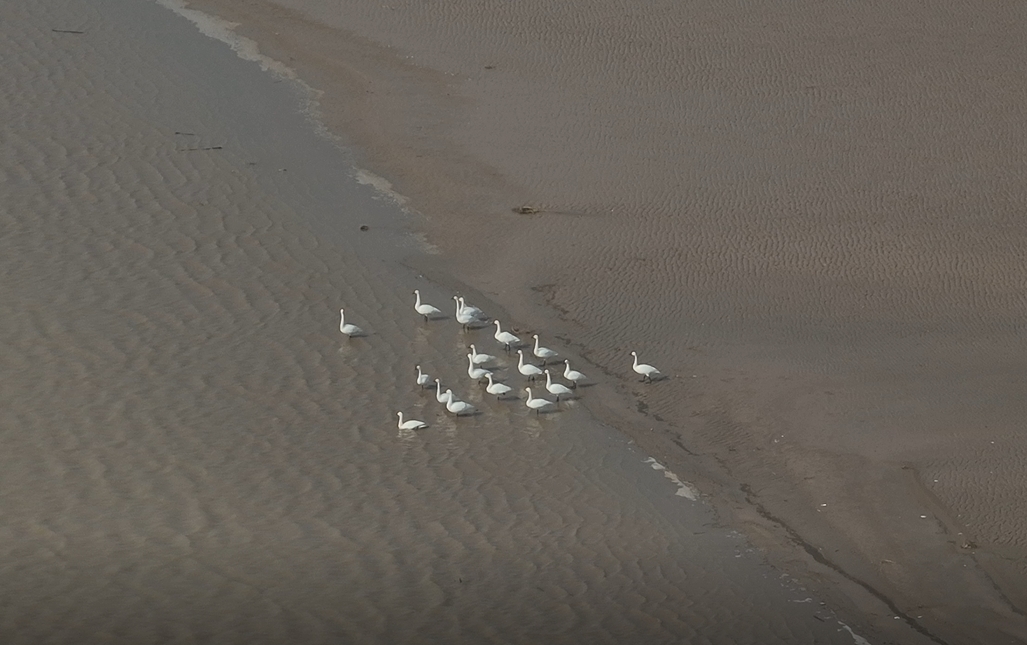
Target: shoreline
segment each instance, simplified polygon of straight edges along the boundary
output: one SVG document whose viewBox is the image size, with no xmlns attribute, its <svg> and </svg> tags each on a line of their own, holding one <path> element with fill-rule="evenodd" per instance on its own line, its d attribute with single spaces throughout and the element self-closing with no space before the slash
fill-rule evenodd
<svg viewBox="0 0 1027 645">
<path fill-rule="evenodd" d="M 512 207 L 527 204 L 544 211 L 571 213 L 564 219 L 603 218 L 602 209 L 534 202 L 527 191 L 494 168 L 462 153 L 456 146 L 441 152 L 446 159 L 429 173 L 423 167 L 404 160 L 410 141 L 420 153 L 439 152 L 450 124 L 433 120 L 464 101 L 448 75 L 420 67 L 407 69 L 397 56 L 371 43 L 300 18 L 296 13 L 255 2 L 241 14 L 214 0 L 189 3 L 239 24 L 238 30 L 257 41 L 272 59 L 288 60 L 311 85 L 322 89 L 336 82 L 335 91 L 325 90 L 326 101 L 340 100 L 339 88 L 364 88 L 366 94 L 393 93 L 387 99 L 356 99 L 335 109 L 339 114 L 351 111 L 348 119 L 326 114 L 330 130 L 347 134 L 348 142 L 367 152 L 363 163 L 391 181 L 418 211 L 429 214 L 423 225 L 429 241 L 442 247 L 442 256 L 425 259 L 425 270 L 466 278 L 477 293 L 507 308 L 524 327 L 545 329 L 590 362 L 591 370 L 605 369 L 608 376 L 623 377 L 609 367 L 611 354 L 596 349 L 604 334 L 596 332 L 576 345 L 570 341 L 572 330 L 588 327 L 561 304 L 559 283 L 537 285 L 538 267 L 529 260 L 500 256 L 496 264 L 509 272 L 509 282 L 527 288 L 509 293 L 495 270 L 473 274 L 473 267 L 495 250 L 488 247 L 454 263 L 454 251 L 485 230 L 534 223 L 551 233 L 550 218 L 510 214 Z M 616 403 L 587 404 L 603 421 L 621 430 L 645 451 L 674 472 L 694 472 L 701 463 L 700 489 L 715 491 L 712 500 L 728 525 L 741 526 L 781 569 L 800 573 L 810 579 L 823 579 L 833 570 L 891 609 L 915 601 L 925 582 L 896 589 L 894 577 L 871 566 L 875 553 L 884 551 L 870 535 L 861 542 L 838 539 L 847 529 L 876 510 L 817 525 L 818 500 L 797 484 L 805 476 L 826 476 L 839 461 L 831 455 L 812 467 L 798 464 L 810 455 L 760 442 L 757 453 L 738 458 L 739 443 L 718 444 L 681 423 L 665 399 L 622 380 L 596 390 Z M 743 428 L 760 414 L 747 409 L 740 418 L 728 395 L 690 392 L 687 398 L 713 412 L 700 421 Z M 953 618 L 940 615 L 959 603 L 959 596 L 947 596 L 943 610 L 928 618 L 926 628 L 908 609 L 900 613 L 912 628 L 938 643 L 940 634 L 959 634 L 964 615 Z M 911 544 L 930 539 L 930 558 L 956 560 L 967 555 L 947 548 L 952 534 L 908 532 L 906 546 L 889 545 L 909 557 Z M 1007 592 L 1002 599 L 989 598 L 986 581 L 976 580 L 975 603 L 988 603 L 994 617 L 1005 615 L 1008 629 L 1016 629 L 1016 608 Z M 879 463 L 862 462 L 876 478 L 863 492 L 870 497 L 889 492 L 902 475 Z M 871 618 L 876 612 L 876 628 L 886 633 L 891 617 L 847 588 L 847 602 Z M 296 40 L 322 28 L 330 51 L 302 51 Z M 847 543 L 847 558 L 841 563 L 813 551 Z M 473 176 L 475 190 L 454 179 L 440 188 L 427 186 L 447 174 Z M 905 514 L 919 507 L 917 490 L 905 490 L 906 498 L 893 506 Z M 363 65 L 347 69 L 331 62 L 329 54 L 360 57 Z M 763 458 L 775 452 L 775 464 L 791 464 L 793 475 L 782 479 Z M 752 467 L 763 480 L 760 488 L 739 479 L 737 473 Z M 474 210 L 481 210 L 496 218 L 492 224 L 473 221 Z M 786 504 L 796 497 L 808 497 L 802 511 Z M 389 108 L 363 124 L 353 113 L 366 117 L 384 106 Z M 626 411 L 634 407 L 648 419 L 633 418 Z M 430 107 L 410 108 L 427 96 Z M 766 381 L 749 376 L 753 388 Z M 801 536 L 794 527 L 800 524 L 810 536 Z M 836 578 L 833 585 L 842 590 L 847 583 Z M 935 499 L 946 516 L 955 514 Z M 738 439 L 756 437 L 739 430 Z M 747 370 L 739 369 L 737 375 L 745 379 Z M 906 567 L 920 566 L 913 558 Z M 644 430 L 648 424 L 660 431 Z M 614 334 L 614 343 L 625 340 Z"/>
</svg>

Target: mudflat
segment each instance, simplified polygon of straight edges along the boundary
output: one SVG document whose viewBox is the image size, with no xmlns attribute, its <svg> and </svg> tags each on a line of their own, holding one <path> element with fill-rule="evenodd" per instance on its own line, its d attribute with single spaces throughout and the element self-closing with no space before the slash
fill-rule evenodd
<svg viewBox="0 0 1027 645">
<path fill-rule="evenodd" d="M 1016 3 L 877 1 L 854 4 L 718 2 L 674 3 L 443 2 L 319 0 L 200 1 L 195 6 L 224 17 L 323 92 L 319 103 L 327 126 L 362 151 L 363 163 L 388 179 L 423 217 L 417 225 L 443 253 L 426 264 L 461 277 L 527 327 L 546 328 L 608 379 L 606 404 L 591 407 L 669 463 L 701 462 L 703 485 L 720 504 L 725 522 L 743 527 L 783 566 L 847 585 L 881 621 L 897 618 L 938 642 L 1004 642 L 1027 639 L 1027 439 L 1024 435 L 1027 289 L 1025 80 L 1027 9 Z M 636 383 L 629 367 L 631 349 L 671 377 L 652 385 Z"/>
</svg>

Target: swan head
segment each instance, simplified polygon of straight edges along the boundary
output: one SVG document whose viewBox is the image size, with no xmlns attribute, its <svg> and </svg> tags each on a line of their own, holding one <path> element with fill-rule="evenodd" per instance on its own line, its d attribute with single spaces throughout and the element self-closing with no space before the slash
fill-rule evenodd
<svg viewBox="0 0 1027 645">
<path fill-rule="evenodd" d="M 633 352 L 630 352 L 630 355 L 637 358 L 637 353 L 635 351 L 631 351 Z"/>
<path fill-rule="evenodd" d="M 545 369 L 544 372 L 547 376 L 548 378 L 550 375 L 550 371 L 547 369 Z"/>
<path fill-rule="evenodd" d="M 421 371 L 421 367 L 420 365 L 416 365 L 415 368 L 415 370 L 419 372 Z"/>
<path fill-rule="evenodd" d="M 539 338 L 538 334 L 535 334 L 531 337 L 533 337 L 533 339 L 537 341 Z"/>
<path fill-rule="evenodd" d="M 496 326 L 498 330 L 500 327 L 500 321 L 498 320 L 494 320 L 494 323 Z"/>
<path fill-rule="evenodd" d="M 523 354 L 522 350 L 518 349 L 517 352 L 518 355 L 520 356 L 524 355 Z"/>
<path fill-rule="evenodd" d="M 569 360 L 567 359 L 564 360 L 565 366 L 566 364 L 569 368 Z"/>
<path fill-rule="evenodd" d="M 437 378 L 433 381 L 438 385 L 440 385 L 440 379 Z"/>
</svg>

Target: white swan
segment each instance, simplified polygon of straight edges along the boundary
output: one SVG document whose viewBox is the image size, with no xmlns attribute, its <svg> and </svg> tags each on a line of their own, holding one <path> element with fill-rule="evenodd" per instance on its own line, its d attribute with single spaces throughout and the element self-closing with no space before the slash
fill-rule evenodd
<svg viewBox="0 0 1027 645">
<path fill-rule="evenodd" d="M 416 382 L 422 389 L 430 383 L 431 379 L 429 374 L 422 372 L 420 364 L 415 367 L 417 374 Z"/>
<path fill-rule="evenodd" d="M 468 363 L 468 367 L 467 371 L 468 375 L 472 380 L 479 381 L 491 375 L 490 371 L 475 366 L 473 360 L 472 354 L 468 353 L 467 355 Z"/>
<path fill-rule="evenodd" d="M 530 380 L 534 381 L 535 377 L 543 373 L 541 369 L 533 364 L 528 363 L 524 363 L 522 350 L 517 350 L 518 357 L 518 371 L 523 375 L 529 377 Z"/>
<path fill-rule="evenodd" d="M 530 409 L 534 410 L 538 416 L 540 411 L 554 405 L 553 402 L 543 398 L 533 397 L 530 386 L 524 389 L 527 391 L 528 397 L 526 401 L 526 406 Z"/>
<path fill-rule="evenodd" d="M 637 353 L 633 350 L 631 354 L 633 357 L 633 370 L 643 376 L 643 381 L 652 381 L 653 376 L 659 376 L 661 375 L 660 371 L 656 368 L 654 366 L 638 362 Z"/>
<path fill-rule="evenodd" d="M 582 373 L 570 368 L 569 360 L 565 360 L 565 370 L 563 374 L 564 378 L 572 383 L 572 387 L 576 388 L 579 381 L 587 380 L 587 377 Z"/>
<path fill-rule="evenodd" d="M 545 371 L 546 377 L 546 388 L 549 393 L 557 396 L 557 404 L 560 400 L 560 395 L 568 395 L 572 394 L 572 390 L 561 384 L 552 382 L 550 372 L 547 368 Z"/>
<path fill-rule="evenodd" d="M 345 320 L 344 309 L 340 309 L 340 331 L 349 337 L 351 337 L 364 334 L 364 331 L 359 327 L 355 325 L 346 323 Z"/>
<path fill-rule="evenodd" d="M 462 308 L 458 297 L 454 296 L 453 299 L 456 303 L 455 319 L 466 329 L 469 324 L 480 321 L 477 317 Z"/>
<path fill-rule="evenodd" d="M 441 387 L 440 380 L 436 378 L 434 381 L 437 387 L 436 395 L 436 400 L 440 403 L 446 403 L 447 399 L 446 394 L 441 391 Z"/>
<path fill-rule="evenodd" d="M 534 345 L 533 352 L 536 357 L 543 359 L 543 366 L 545 365 L 548 359 L 556 357 L 558 353 L 548 348 L 539 346 L 539 335 L 533 335 L 534 341 Z"/>
<path fill-rule="evenodd" d="M 415 289 L 413 292 L 416 297 L 414 307 L 415 311 L 424 317 L 425 321 L 428 321 L 429 317 L 441 314 L 441 310 L 429 304 L 421 302 L 421 298 L 419 290 Z"/>
<path fill-rule="evenodd" d="M 475 345 L 472 344 L 469 346 L 471 350 L 472 359 L 474 363 L 480 365 L 497 360 L 495 356 L 477 352 Z"/>
<path fill-rule="evenodd" d="M 416 430 L 428 427 L 428 424 L 420 420 L 412 419 L 405 421 L 404 420 L 402 412 L 397 412 L 398 418 L 398 428 L 404 430 Z"/>
<path fill-rule="evenodd" d="M 486 390 L 488 393 L 496 395 L 498 399 L 507 394 L 513 389 L 501 383 L 494 383 L 491 372 L 487 377 L 488 383 Z"/>
<path fill-rule="evenodd" d="M 475 412 L 475 407 L 468 403 L 455 399 L 451 390 L 447 388 L 446 395 L 447 398 L 446 403 L 447 410 L 457 416 L 464 414 L 469 414 Z"/>
<path fill-rule="evenodd" d="M 486 318 L 485 314 L 480 308 L 467 304 L 462 296 L 458 298 L 458 302 L 462 310 L 478 319 L 482 319 Z"/>
<path fill-rule="evenodd" d="M 519 345 L 521 341 L 518 337 L 508 332 L 502 331 L 499 320 L 495 320 L 496 330 L 494 337 L 499 343 L 505 346 L 506 351 L 510 351 L 511 347 L 515 345 Z"/>
</svg>

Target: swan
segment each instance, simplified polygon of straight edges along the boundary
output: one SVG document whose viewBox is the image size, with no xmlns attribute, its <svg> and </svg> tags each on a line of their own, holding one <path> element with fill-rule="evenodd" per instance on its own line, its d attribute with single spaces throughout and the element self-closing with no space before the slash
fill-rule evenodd
<svg viewBox="0 0 1027 645">
<path fill-rule="evenodd" d="M 488 384 L 485 389 L 488 393 L 496 395 L 498 399 L 510 392 L 512 388 L 504 384 L 493 382 L 492 374 L 491 373 L 487 375 Z"/>
<path fill-rule="evenodd" d="M 473 360 L 472 354 L 468 353 L 467 355 L 468 363 L 468 367 L 467 371 L 468 375 L 472 380 L 479 381 L 491 375 L 490 371 L 475 366 Z"/>
<path fill-rule="evenodd" d="M 340 309 L 340 331 L 349 337 L 351 337 L 364 334 L 364 331 L 359 327 L 352 324 L 348 324 L 345 322 L 344 309 Z"/>
<path fill-rule="evenodd" d="M 446 403 L 447 399 L 446 394 L 441 391 L 441 385 L 439 379 L 433 379 L 437 387 L 436 398 L 439 403 Z"/>
<path fill-rule="evenodd" d="M 420 364 L 415 367 L 417 374 L 416 382 L 422 389 L 429 384 L 431 379 L 429 374 L 422 372 Z"/>
<path fill-rule="evenodd" d="M 532 392 L 530 386 L 524 389 L 527 391 L 528 397 L 526 401 L 526 407 L 535 411 L 538 416 L 540 410 L 545 409 L 554 404 L 552 402 L 544 398 L 537 398 L 532 396 Z"/>
<path fill-rule="evenodd" d="M 477 352 L 474 344 L 472 344 L 469 346 L 471 350 L 472 359 L 474 363 L 479 365 L 487 363 L 496 360 L 495 356 Z"/>
<path fill-rule="evenodd" d="M 539 346 L 539 335 L 533 335 L 534 341 L 534 345 L 533 352 L 536 357 L 543 359 L 543 367 L 548 359 L 556 357 L 558 353 L 548 348 Z"/>
<path fill-rule="evenodd" d="M 552 382 L 550 372 L 547 368 L 545 371 L 546 377 L 546 388 L 549 393 L 557 396 L 557 404 L 560 400 L 560 396 L 572 394 L 572 390 L 561 384 Z"/>
<path fill-rule="evenodd" d="M 565 360 L 565 370 L 563 374 L 564 378 L 571 382 L 572 387 L 576 388 L 579 381 L 587 380 L 587 377 L 582 373 L 570 368 L 569 360 Z"/>
<path fill-rule="evenodd" d="M 516 336 L 508 332 L 502 331 L 499 320 L 495 320 L 496 330 L 494 337 L 499 343 L 505 346 L 506 351 L 510 351 L 511 346 L 520 344 L 520 339 Z"/>
<path fill-rule="evenodd" d="M 415 311 L 424 317 L 425 321 L 428 321 L 429 317 L 441 314 L 441 310 L 429 304 L 421 302 L 421 298 L 419 290 L 415 289 L 413 292 L 416 297 L 414 307 Z"/>
<path fill-rule="evenodd" d="M 518 349 L 517 353 L 519 357 L 518 362 L 518 371 L 523 375 L 529 377 L 530 380 L 534 381 L 535 377 L 543 373 L 541 369 L 533 364 L 523 362 L 523 351 Z"/>
<path fill-rule="evenodd" d="M 462 296 L 458 298 L 459 305 L 462 310 L 478 319 L 482 319 L 486 318 L 485 314 L 480 308 L 467 304 Z"/>
<path fill-rule="evenodd" d="M 475 410 L 474 406 L 466 402 L 455 399 L 451 390 L 447 389 L 445 396 L 446 396 L 446 404 L 447 410 L 457 416 L 473 413 Z"/>
<path fill-rule="evenodd" d="M 662 376 L 658 369 L 651 365 L 638 362 L 637 354 L 634 350 L 630 353 L 633 357 L 633 370 L 643 377 L 643 382 L 646 381 L 652 382 L 653 376 Z"/>
<path fill-rule="evenodd" d="M 398 420 L 398 428 L 404 430 L 416 430 L 428 427 L 428 424 L 420 420 L 412 419 L 404 421 L 403 414 L 402 412 L 397 412 Z"/>
<path fill-rule="evenodd" d="M 468 325 L 479 320 L 477 317 L 469 313 L 461 307 L 458 297 L 454 296 L 453 299 L 456 303 L 455 319 L 460 322 L 466 331 Z"/>
</svg>

